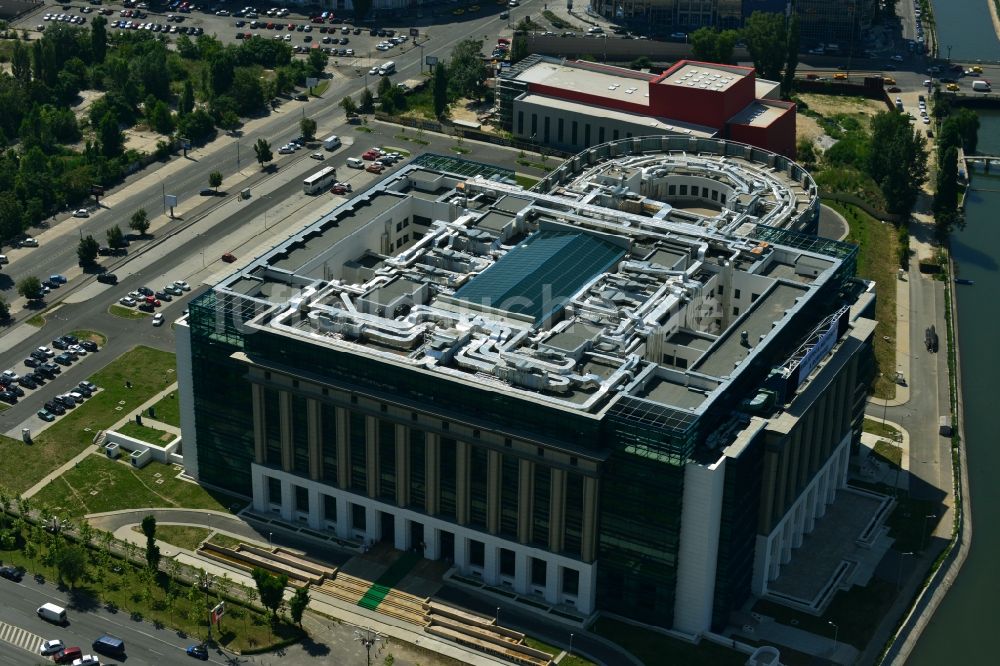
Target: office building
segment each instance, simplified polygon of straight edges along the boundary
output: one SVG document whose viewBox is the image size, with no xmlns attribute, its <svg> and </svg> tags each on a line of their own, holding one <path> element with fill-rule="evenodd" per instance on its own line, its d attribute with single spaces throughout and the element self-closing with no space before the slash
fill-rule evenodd
<svg viewBox="0 0 1000 666">
<path fill-rule="evenodd" d="M 778 99 L 778 83 L 756 79 L 753 68 L 686 61 L 681 61 L 659 75 L 583 61 L 567 61 L 533 55 L 502 72 L 496 83 L 501 126 L 521 140 L 574 153 L 592 145 L 635 136 L 670 135 L 728 139 L 756 146 L 786 156 L 795 157 L 795 104 Z"/>
<path fill-rule="evenodd" d="M 717 627 L 753 592 L 764 593 L 845 484 L 851 445 L 858 440 L 871 367 L 870 297 L 854 278 L 856 247 L 796 231 L 814 226 L 817 201 L 811 177 L 789 159 L 747 146 L 709 138 L 659 136 L 598 144 L 564 163 L 529 191 L 520 188 L 505 169 L 426 154 L 228 274 L 190 305 L 190 314 L 178 323 L 178 367 L 186 473 L 203 483 L 252 497 L 254 511 L 357 543 L 379 541 L 452 563 L 457 572 L 582 617 L 603 609 L 692 635 Z"/>
</svg>

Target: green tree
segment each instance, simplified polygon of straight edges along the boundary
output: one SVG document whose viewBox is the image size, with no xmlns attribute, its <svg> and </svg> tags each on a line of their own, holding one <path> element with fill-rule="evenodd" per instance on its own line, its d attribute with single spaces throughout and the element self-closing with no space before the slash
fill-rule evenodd
<svg viewBox="0 0 1000 666">
<path fill-rule="evenodd" d="M 302 135 L 307 141 L 311 141 L 315 139 L 315 135 L 317 128 L 317 124 L 315 120 L 304 116 L 300 121 L 300 130 Z"/>
<path fill-rule="evenodd" d="M 91 22 L 90 37 L 91 54 L 95 63 L 103 63 L 105 59 L 107 50 L 107 21 L 101 14 L 93 18 Z"/>
<path fill-rule="evenodd" d="M 357 113 L 358 107 L 353 98 L 349 96 L 346 96 L 340 101 L 339 106 L 344 110 L 346 117 L 352 117 Z"/>
<path fill-rule="evenodd" d="M 294 594 L 288 603 L 292 621 L 301 628 L 303 614 L 308 605 L 309 599 L 308 589 L 304 586 L 296 589 Z"/>
<path fill-rule="evenodd" d="M 148 214 L 144 208 L 139 208 L 131 217 L 129 223 L 129 227 L 141 235 L 145 235 L 150 225 Z M 155 528 L 155 520 L 154 522 L 154 530 Z"/>
<path fill-rule="evenodd" d="M 182 116 L 178 121 L 178 136 L 189 138 L 192 142 L 199 143 L 205 141 L 213 134 L 215 128 L 212 118 L 208 112 L 203 109 L 196 109 L 192 113 Z"/>
<path fill-rule="evenodd" d="M 316 77 L 320 77 L 325 70 L 328 60 L 328 55 L 320 49 L 309 49 L 309 53 L 307 59 L 307 65 L 311 76 Z"/>
<path fill-rule="evenodd" d="M 786 36 L 786 59 L 782 81 L 782 94 L 787 97 L 791 94 L 794 83 L 795 72 L 798 64 L 798 54 L 800 43 L 800 38 L 798 16 L 797 12 L 793 11 L 787 23 Z"/>
<path fill-rule="evenodd" d="M 692 47 L 692 54 L 694 59 L 708 62 L 723 63 L 731 63 L 733 59 L 733 51 L 736 43 L 739 39 L 739 33 L 734 30 L 720 31 L 713 27 L 702 27 L 691 33 L 690 40 Z"/>
<path fill-rule="evenodd" d="M 927 154 L 922 136 L 912 128 L 906 116 L 896 112 L 885 111 L 872 118 L 871 144 L 873 148 L 868 155 L 868 173 L 879 186 L 885 198 L 889 212 L 909 217 L 916 202 L 922 184 L 927 178 Z"/>
<path fill-rule="evenodd" d="M 259 138 L 253 147 L 256 158 L 262 168 L 268 162 L 273 161 L 273 154 L 269 142 L 263 138 Z"/>
<path fill-rule="evenodd" d="M 374 110 L 374 96 L 367 86 L 362 92 L 359 106 L 361 113 L 368 114 L 372 113 Z"/>
<path fill-rule="evenodd" d="M 765 79 L 776 80 L 780 78 L 786 58 L 787 45 L 784 15 L 777 13 L 755 11 L 746 19 L 743 34 L 755 68 L 760 76 Z"/>
<path fill-rule="evenodd" d="M 393 85 L 390 76 L 385 76 L 380 78 L 377 88 L 377 93 L 380 100 L 388 91 L 392 89 Z"/>
<path fill-rule="evenodd" d="M 181 116 L 189 113 L 194 109 L 195 99 L 193 82 L 189 79 L 184 82 L 184 86 L 178 102 L 178 112 Z"/>
<path fill-rule="evenodd" d="M 77 582 L 85 575 L 87 563 L 85 554 L 81 547 L 76 545 L 69 545 L 60 549 L 57 558 L 56 563 L 58 574 L 60 579 L 68 584 L 72 590 Z"/>
<path fill-rule="evenodd" d="M 120 226 L 116 225 L 106 230 L 106 239 L 109 247 L 115 249 L 120 248 L 125 246 L 125 238 Z"/>
<path fill-rule="evenodd" d="M 653 63 L 648 56 L 642 55 L 633 60 L 629 65 L 630 70 L 631 69 L 637 70 L 650 69 Z"/>
<path fill-rule="evenodd" d="M 222 173 L 218 171 L 214 171 L 209 174 L 209 185 L 215 189 L 217 194 L 219 186 L 221 186 L 223 179 Z"/>
<path fill-rule="evenodd" d="M 523 59 L 529 55 L 526 36 L 521 34 L 518 34 L 513 37 L 511 46 L 510 57 L 510 62 L 513 64 Z"/>
<path fill-rule="evenodd" d="M 483 45 L 482 40 L 465 39 L 457 43 L 453 49 L 451 59 L 448 65 L 450 99 L 457 99 L 466 97 L 478 100 L 485 94 L 485 86 L 486 70 L 481 56 Z"/>
<path fill-rule="evenodd" d="M 949 233 L 954 223 L 959 191 L 958 176 L 958 150 L 953 146 L 948 148 L 939 163 L 936 178 L 936 187 L 932 207 L 935 217 L 935 222 L 938 233 L 943 235 Z"/>
<path fill-rule="evenodd" d="M 10 317 L 10 311 L 9 306 L 5 300 L 0 296 L 0 321 L 7 321 Z M 26 545 L 25 551 L 27 555 L 27 543 Z"/>
<path fill-rule="evenodd" d="M 942 125 L 942 137 L 938 143 L 942 145 L 961 147 L 968 153 L 975 153 L 978 145 L 978 132 L 980 124 L 978 114 L 971 109 L 963 107 L 955 110 L 947 118 Z M 946 134 L 957 136 L 958 142 L 950 138 L 945 143 L 944 138 Z"/>
<path fill-rule="evenodd" d="M 155 542 L 156 522 L 155 517 L 151 515 L 146 515 L 141 522 L 141 528 L 146 538 L 146 545 L 145 556 L 148 568 L 154 571 L 158 569 L 161 556 L 159 547 Z M 143 208 L 139 210 L 145 212 Z"/>
<path fill-rule="evenodd" d="M 173 132 L 174 126 L 173 118 L 168 107 L 164 101 L 160 100 L 156 100 L 151 107 L 147 107 L 147 123 L 152 130 L 164 135 L 169 135 Z"/>
<path fill-rule="evenodd" d="M 40 300 L 43 296 L 41 281 L 35 276 L 29 276 L 24 278 L 17 283 L 17 293 L 28 300 Z"/>
<path fill-rule="evenodd" d="M 15 41 L 13 45 L 11 59 L 11 72 L 14 78 L 22 87 L 26 88 L 31 80 L 31 55 L 27 47 L 21 41 Z"/>
<path fill-rule="evenodd" d="M 276 622 L 278 617 L 278 611 L 283 601 L 283 593 L 288 581 L 288 576 L 284 574 L 274 575 L 261 568 L 255 567 L 252 573 L 262 605 L 271 612 L 272 622 Z"/>
<path fill-rule="evenodd" d="M 446 66 L 444 62 L 440 61 L 435 67 L 433 83 L 433 102 L 435 117 L 439 118 L 443 117 L 447 108 L 448 100 L 448 74 Z"/>
<path fill-rule="evenodd" d="M 99 244 L 91 234 L 79 240 L 77 252 L 79 264 L 85 267 L 91 267 L 95 265 L 99 250 Z"/>
<path fill-rule="evenodd" d="M 102 118 L 98 127 L 98 137 L 102 155 L 109 158 L 118 157 L 123 152 L 124 144 L 124 137 L 122 132 L 119 127 L 118 120 L 112 113 L 108 112 Z"/>
<path fill-rule="evenodd" d="M 229 91 L 234 79 L 235 73 L 234 58 L 228 52 L 222 51 L 217 54 L 208 61 L 208 79 L 210 92 L 214 96 L 222 95 Z"/>
<path fill-rule="evenodd" d="M 23 223 L 22 206 L 12 191 L 0 192 L 0 239 L 10 239 L 22 232 L 24 228 Z"/>
</svg>

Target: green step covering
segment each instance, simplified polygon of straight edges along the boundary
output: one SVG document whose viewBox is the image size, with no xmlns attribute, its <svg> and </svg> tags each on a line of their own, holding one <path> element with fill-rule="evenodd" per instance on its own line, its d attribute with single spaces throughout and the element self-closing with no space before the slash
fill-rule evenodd
<svg viewBox="0 0 1000 666">
<path fill-rule="evenodd" d="M 421 555 L 411 552 L 407 552 L 402 555 L 375 581 L 358 602 L 358 605 L 366 609 L 375 610 L 395 585 L 399 583 L 413 568 L 422 558 Z"/>
</svg>

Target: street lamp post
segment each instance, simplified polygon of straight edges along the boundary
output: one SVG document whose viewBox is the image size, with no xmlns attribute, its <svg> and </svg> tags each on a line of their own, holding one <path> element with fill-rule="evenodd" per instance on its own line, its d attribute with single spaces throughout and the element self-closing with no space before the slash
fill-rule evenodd
<svg viewBox="0 0 1000 666">
<path fill-rule="evenodd" d="M 268 532 L 268 543 L 270 548 L 272 544 L 272 538 L 273 534 L 272 532 Z M 265 213 L 265 228 L 266 226 L 266 211 Z"/>
<path fill-rule="evenodd" d="M 499 617 L 501 608 L 500 607 L 496 607 L 495 624 L 495 626 L 499 626 Z"/>
<path fill-rule="evenodd" d="M 828 624 L 834 626 L 834 646 L 833 651 L 834 655 L 835 655 L 839 646 L 838 640 L 839 628 L 837 624 L 832 621 L 828 621 Z"/>
<path fill-rule="evenodd" d="M 364 629 L 354 631 L 354 640 L 360 642 L 366 650 L 367 660 L 367 665 L 371 666 L 371 650 L 374 645 L 382 641 L 381 635 L 371 629 Z"/>
<path fill-rule="evenodd" d="M 569 651 L 568 654 L 571 655 L 573 654 L 573 645 L 574 633 L 570 633 Z"/>
<path fill-rule="evenodd" d="M 904 552 L 899 555 L 897 570 L 897 581 L 896 588 L 897 592 L 900 590 L 901 584 L 902 567 L 903 557 L 916 555 L 914 552 Z"/>
</svg>

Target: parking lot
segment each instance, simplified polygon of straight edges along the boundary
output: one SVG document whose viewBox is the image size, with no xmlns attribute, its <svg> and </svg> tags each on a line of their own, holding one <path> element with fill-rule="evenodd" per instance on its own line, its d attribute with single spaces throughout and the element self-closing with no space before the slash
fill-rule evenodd
<svg viewBox="0 0 1000 666">
<path fill-rule="evenodd" d="M 273 8 L 259 8 L 255 12 L 245 9 L 220 9 L 213 13 L 200 7 L 191 8 L 171 3 L 165 11 L 153 11 L 145 7 L 145 3 L 107 3 L 99 5 L 69 2 L 43 5 L 16 22 L 18 28 L 38 32 L 57 22 L 87 28 L 95 15 L 104 14 L 111 32 L 142 30 L 163 35 L 172 43 L 181 33 L 193 39 L 203 34 L 213 35 L 225 43 L 237 43 L 248 38 L 261 38 L 286 41 L 298 54 L 306 54 L 312 48 L 324 49 L 332 58 L 346 59 L 331 64 L 370 67 L 375 59 L 388 59 L 414 47 L 408 27 L 385 25 L 356 27 L 349 18 L 307 16 L 287 10 L 278 11 Z M 393 37 L 403 40 L 399 45 L 392 44 L 382 49 L 377 48 Z"/>
</svg>

